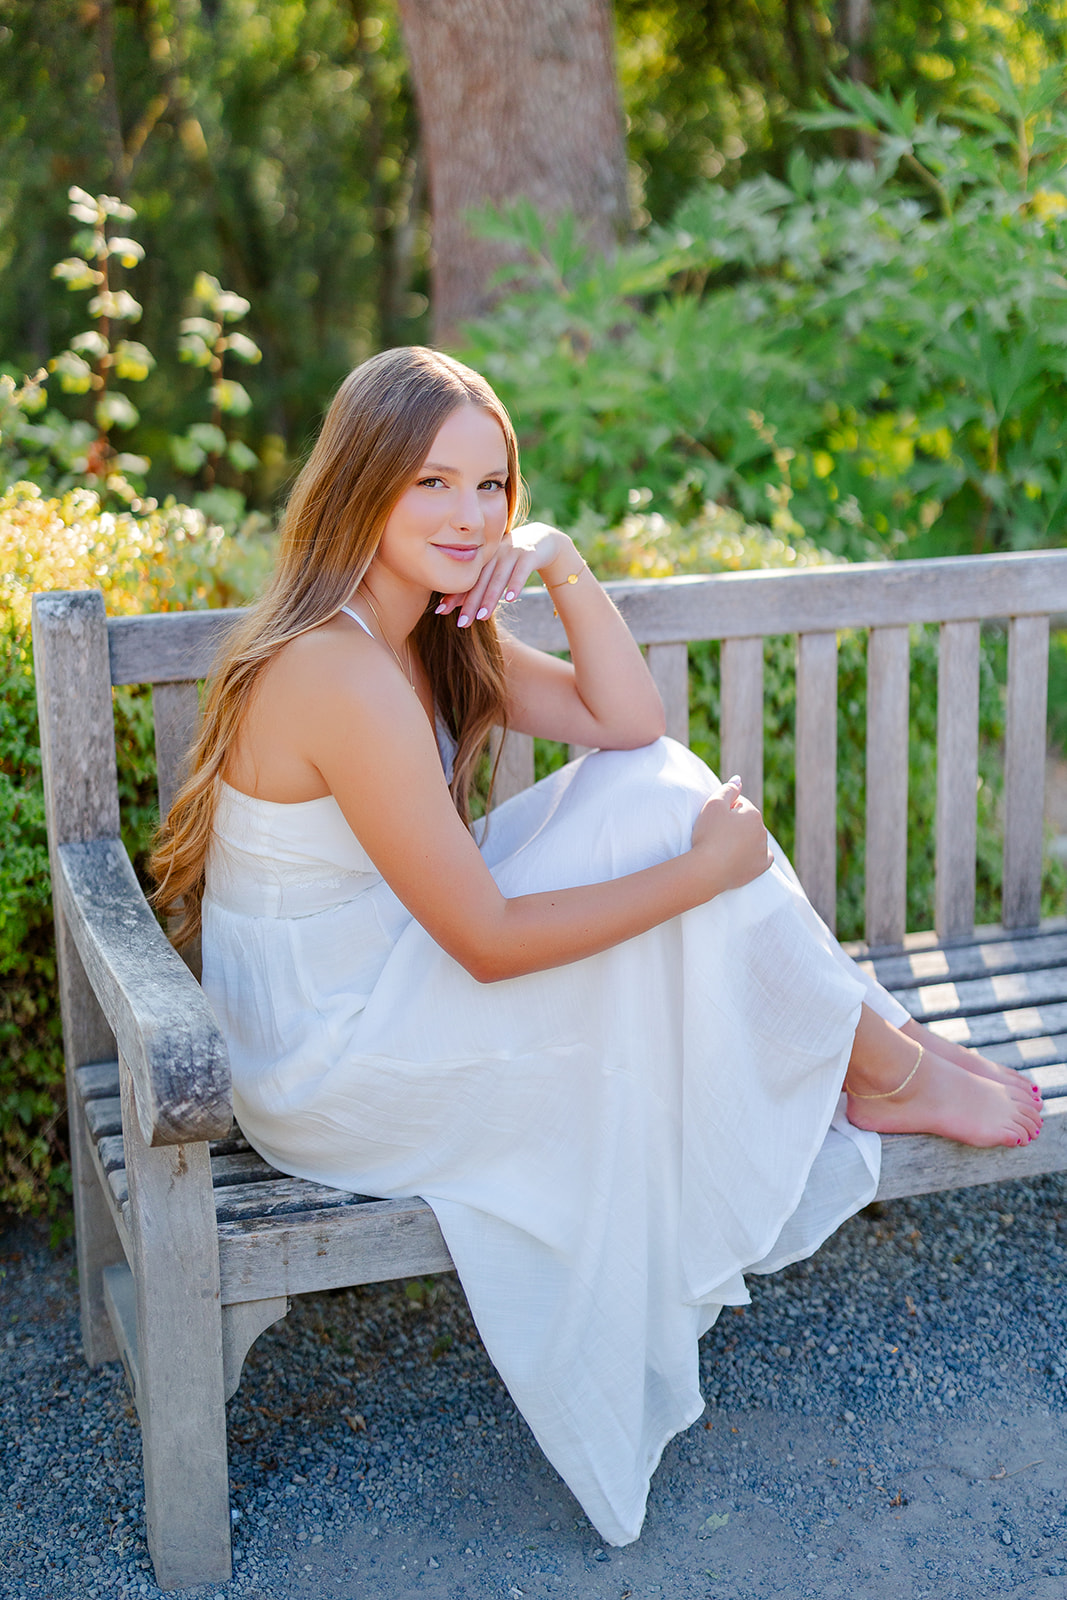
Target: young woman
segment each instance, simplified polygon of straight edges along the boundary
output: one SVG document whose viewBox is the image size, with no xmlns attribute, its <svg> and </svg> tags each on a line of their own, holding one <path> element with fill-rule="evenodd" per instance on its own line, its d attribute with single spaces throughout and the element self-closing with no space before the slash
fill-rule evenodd
<svg viewBox="0 0 1067 1600">
<path fill-rule="evenodd" d="M 745 1303 L 744 1271 L 769 1271 L 809 1253 L 876 1190 L 880 1131 L 925 1130 L 976 1145 L 1023 1144 L 1040 1131 L 1040 1106 L 1027 1083 L 926 1031 L 843 954 L 809 905 L 751 803 L 663 733 L 663 711 L 638 649 L 569 537 L 542 524 L 516 525 L 521 490 L 515 436 L 503 407 L 480 376 L 430 349 L 402 349 L 374 357 L 345 380 L 288 504 L 276 577 L 218 668 L 189 779 L 168 817 L 155 859 L 162 908 L 182 907 L 186 939 L 202 924 L 205 985 L 231 1049 L 235 1113 L 249 1141 L 280 1170 L 368 1195 L 424 1195 L 438 1218 L 487 1348 L 534 1433 L 605 1539 L 622 1545 L 639 1535 L 651 1473 L 667 1440 L 700 1414 L 696 1342 L 725 1304 Z M 469 826 L 468 799 L 477 762 L 494 725 L 593 747 L 594 752 L 496 809 L 485 828 Z M 525 647 L 493 621 L 535 572 L 552 594 L 570 641 L 570 664 Z"/>
</svg>

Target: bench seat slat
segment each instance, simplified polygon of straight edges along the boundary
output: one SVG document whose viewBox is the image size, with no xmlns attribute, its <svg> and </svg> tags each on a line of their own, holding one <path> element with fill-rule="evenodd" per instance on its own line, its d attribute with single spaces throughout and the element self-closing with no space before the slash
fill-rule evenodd
<svg viewBox="0 0 1067 1600">
<path fill-rule="evenodd" d="M 1013 1010 L 1025 1005 L 1047 1005 L 1067 1000 L 1067 968 L 1047 968 L 1026 972 L 1007 972 L 988 977 L 952 982 L 933 982 L 921 987 L 894 990 L 896 996 L 912 1015 L 921 1020 L 954 1016 L 969 1017 L 992 1011 Z"/>
<path fill-rule="evenodd" d="M 861 960 L 861 965 L 884 986 L 896 992 L 904 988 L 919 987 L 928 983 L 953 982 L 1011 972 L 1022 972 L 1058 965 L 1067 966 L 1067 933 L 1056 932 L 1042 935 L 1015 936 L 954 946 L 921 949 Z"/>
<path fill-rule="evenodd" d="M 1067 1003 L 1053 1005 L 1028 1007 L 997 1012 L 988 1012 L 972 1017 L 947 1017 L 928 1023 L 932 1030 L 945 1038 L 983 1051 L 988 1047 L 1016 1040 L 1037 1038 L 1045 1036 L 1054 1037 L 1067 1032 Z"/>
</svg>

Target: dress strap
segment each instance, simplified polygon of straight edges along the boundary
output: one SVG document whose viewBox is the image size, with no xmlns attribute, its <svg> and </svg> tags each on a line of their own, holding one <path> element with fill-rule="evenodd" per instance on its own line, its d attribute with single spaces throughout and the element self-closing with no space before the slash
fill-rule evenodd
<svg viewBox="0 0 1067 1600">
<path fill-rule="evenodd" d="M 375 637 L 368 624 L 353 610 L 347 606 L 340 606 L 340 611 L 358 623 L 368 635 L 373 638 Z"/>
</svg>

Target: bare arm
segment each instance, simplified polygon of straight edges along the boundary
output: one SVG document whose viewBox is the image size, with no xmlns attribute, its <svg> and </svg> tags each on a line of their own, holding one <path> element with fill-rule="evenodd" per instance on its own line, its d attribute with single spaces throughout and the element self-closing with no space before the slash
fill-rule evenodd
<svg viewBox="0 0 1067 1600">
<path fill-rule="evenodd" d="M 268 687 L 270 720 L 296 742 L 299 755 L 319 772 L 372 861 L 405 906 L 436 942 L 481 982 L 495 981 L 569 963 L 619 943 L 760 874 L 770 862 L 760 814 L 730 788 L 707 803 L 695 826 L 691 850 L 675 859 L 600 885 L 504 898 L 451 802 L 427 717 L 398 669 L 372 640 L 341 639 L 323 630 L 293 642 L 276 662 Z"/>
<path fill-rule="evenodd" d="M 477 627 L 479 611 L 490 613 L 502 598 L 517 594 L 534 570 L 549 588 L 567 635 L 572 660 L 565 662 L 504 636 L 509 682 L 508 724 L 517 731 L 599 748 L 631 748 L 650 743 L 666 731 L 662 703 L 642 655 L 623 620 L 568 536 L 544 524 L 527 524 L 505 540 L 468 595 L 447 597 L 441 608 L 444 615 L 456 612 Z"/>
</svg>

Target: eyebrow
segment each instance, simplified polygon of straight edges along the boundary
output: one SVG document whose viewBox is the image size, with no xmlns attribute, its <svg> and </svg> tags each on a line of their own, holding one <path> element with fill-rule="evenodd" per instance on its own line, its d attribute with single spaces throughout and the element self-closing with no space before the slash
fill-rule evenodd
<svg viewBox="0 0 1067 1600">
<path fill-rule="evenodd" d="M 459 469 L 453 466 L 427 461 L 419 471 L 426 472 L 430 471 L 455 475 L 459 475 Z M 482 475 L 483 477 L 494 476 L 507 477 L 507 466 L 492 469 Z"/>
</svg>

